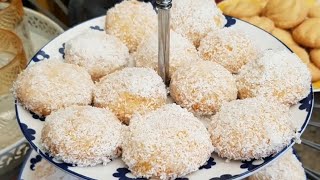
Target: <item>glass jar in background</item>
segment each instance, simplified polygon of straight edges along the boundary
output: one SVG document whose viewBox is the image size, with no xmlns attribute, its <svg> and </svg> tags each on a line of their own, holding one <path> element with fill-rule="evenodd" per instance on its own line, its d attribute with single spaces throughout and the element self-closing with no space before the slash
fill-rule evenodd
<svg viewBox="0 0 320 180">
<path fill-rule="evenodd" d="M 22 42 L 18 36 L 13 32 L 8 30 L 0 29 L 0 150 L 18 140 L 23 136 L 19 133 L 15 133 L 19 129 L 16 120 L 14 106 L 14 99 L 13 95 L 11 91 L 13 83 L 16 79 L 18 75 L 25 67 L 27 63 L 27 59 L 23 47 Z"/>
<path fill-rule="evenodd" d="M 0 30 L 0 97 L 7 94 L 10 94 L 10 90 L 12 87 L 12 85 L 18 75 L 25 67 L 27 63 L 27 60 L 25 52 L 23 48 L 22 42 L 18 36 L 12 32 L 7 30 L 1 29 Z"/>
<path fill-rule="evenodd" d="M 34 55 L 34 51 L 30 37 L 30 34 L 28 30 L 28 24 L 25 19 L 24 21 L 24 16 L 23 5 L 21 0 L 0 0 L 0 28 L 3 29 L 9 30 L 17 34 L 17 36 L 21 39 L 27 58 L 30 59 Z"/>
</svg>

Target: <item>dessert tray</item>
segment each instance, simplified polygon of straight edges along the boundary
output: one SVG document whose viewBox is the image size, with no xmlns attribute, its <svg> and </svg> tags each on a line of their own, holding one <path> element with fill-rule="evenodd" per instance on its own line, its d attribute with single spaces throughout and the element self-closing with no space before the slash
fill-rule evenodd
<svg viewBox="0 0 320 180">
<path fill-rule="evenodd" d="M 26 110 L 17 102 L 15 106 L 16 110 L 17 120 L 24 135 L 34 150 L 43 157 L 41 161 L 46 160 L 64 171 L 69 173 L 76 177 L 87 179 L 136 179 L 130 172 L 127 167 L 120 158 L 116 159 L 104 166 L 100 165 L 93 167 L 79 167 L 59 161 L 48 155 L 44 150 L 40 143 L 41 131 L 43 127 L 45 119 L 38 116 Z M 295 142 L 293 140 L 288 146 L 278 153 L 262 159 L 261 160 L 241 161 L 228 161 L 217 156 L 217 154 L 213 153 L 211 158 L 197 171 L 179 179 L 237 179 L 242 179 L 252 174 L 273 161 L 279 157 L 293 146 Z M 53 40 L 44 47 L 34 56 L 30 62 L 32 64 L 41 61 L 46 61 L 54 59 L 64 59 L 64 53 L 65 43 L 72 38 L 86 31 L 94 31 L 92 32 L 104 31 L 104 25 L 105 17 L 99 17 L 81 24 L 67 31 Z M 228 21 L 226 27 L 232 26 L 247 32 L 255 43 L 259 45 L 262 50 L 272 49 L 281 50 L 286 50 L 290 51 L 284 44 L 274 37 L 266 32 L 246 22 L 230 17 L 226 17 Z M 310 94 L 296 105 L 292 106 L 290 109 L 291 118 L 300 125 L 297 133 L 303 133 L 309 121 L 312 112 L 313 102 L 313 95 L 312 88 L 310 88 Z M 41 160 L 41 156 L 36 156 L 36 159 Z M 29 161 L 27 166 L 33 166 Z"/>
</svg>

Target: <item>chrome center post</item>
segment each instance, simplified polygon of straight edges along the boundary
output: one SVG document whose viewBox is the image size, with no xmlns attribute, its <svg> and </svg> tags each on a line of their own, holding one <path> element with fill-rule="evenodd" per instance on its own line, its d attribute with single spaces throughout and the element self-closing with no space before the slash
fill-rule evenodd
<svg viewBox="0 0 320 180">
<path fill-rule="evenodd" d="M 169 71 L 170 41 L 170 10 L 172 6 L 172 0 L 156 0 L 157 7 L 158 11 L 158 72 L 161 77 L 167 86 L 168 84 L 169 86 Z"/>
</svg>

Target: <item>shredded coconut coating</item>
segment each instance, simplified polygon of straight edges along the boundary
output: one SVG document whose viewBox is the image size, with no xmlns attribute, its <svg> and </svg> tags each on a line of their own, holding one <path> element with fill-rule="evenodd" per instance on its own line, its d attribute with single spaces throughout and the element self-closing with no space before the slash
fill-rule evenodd
<svg viewBox="0 0 320 180">
<path fill-rule="evenodd" d="M 89 31 L 78 36 L 71 40 L 66 43 L 65 54 L 65 59 L 67 63 L 75 64 L 83 67 L 87 69 L 91 76 L 94 81 L 98 80 L 102 77 L 115 71 L 123 68 L 127 65 L 130 58 L 128 48 L 117 38 L 113 36 L 100 31 Z"/>
<path fill-rule="evenodd" d="M 76 164 L 81 167 L 84 166 L 93 166 L 100 164 L 106 165 L 112 159 L 120 156 L 121 152 L 120 148 L 123 140 L 124 127 L 123 126 L 112 112 L 108 110 L 89 106 L 73 106 L 54 112 L 47 117 L 41 133 L 41 142 L 44 148 L 54 157 L 68 163 Z"/>
<path fill-rule="evenodd" d="M 295 136 L 295 129 L 289 117 L 289 107 L 281 104 L 277 101 L 273 99 L 268 99 L 264 97 L 257 97 L 241 100 L 237 100 L 223 104 L 219 112 L 213 117 L 209 127 L 212 142 L 218 155 L 224 158 L 235 160 L 243 160 L 260 159 L 262 158 L 278 152 L 285 148 Z"/>
<path fill-rule="evenodd" d="M 293 105 L 308 95 L 310 91 L 311 77 L 310 73 L 306 65 L 300 60 L 298 56 L 290 52 L 285 51 L 281 51 L 267 50 L 262 57 L 254 61 L 249 62 L 246 66 L 243 67 L 238 75 L 235 76 L 237 83 L 239 97 L 243 99 L 245 98 L 258 96 L 259 95 L 277 97 L 275 98 L 284 104 L 289 105 Z"/>
<path fill-rule="evenodd" d="M 243 66 L 252 60 L 256 59 L 260 53 L 248 36 L 247 34 L 238 29 L 232 28 L 228 28 L 218 29 L 209 33 L 206 37 L 201 40 L 200 47 L 198 48 L 201 57 L 205 60 L 212 61 L 217 63 L 223 66 L 232 73 L 238 73 L 242 66 Z"/>
<path fill-rule="evenodd" d="M 126 44 L 130 51 L 131 52 L 135 52 L 139 44 L 143 39 L 146 35 L 156 33 L 157 25 L 158 25 L 156 12 L 155 12 L 151 3 L 140 2 L 136 0 L 125 0 L 120 3 L 115 5 L 115 6 L 107 11 L 105 26 L 106 26 L 106 32 L 113 35 L 117 37 Z"/>
<path fill-rule="evenodd" d="M 196 49 L 190 41 L 185 38 L 181 35 L 171 30 L 170 35 L 170 61 L 169 78 L 171 78 L 171 75 L 181 66 L 186 63 L 194 63 L 200 59 L 200 58 Z M 137 50 L 133 56 L 136 63 L 136 66 L 141 67 L 147 67 L 152 68 L 157 71 L 158 69 L 158 33 L 154 33 L 147 38 L 139 45 Z"/>
<path fill-rule="evenodd" d="M 307 178 L 301 163 L 297 158 L 292 152 L 292 149 L 291 149 L 287 152 L 281 157 L 273 163 L 265 168 L 256 173 L 248 178 L 248 180 L 277 180 L 281 179 L 286 180 L 306 180 Z"/>
<path fill-rule="evenodd" d="M 49 115 L 53 111 L 73 105 L 86 105 L 91 104 L 94 86 L 94 84 L 88 72 L 84 68 L 71 64 L 64 63 L 57 60 L 51 60 L 49 61 L 45 61 L 39 62 L 29 67 L 20 74 L 13 86 L 14 95 L 25 108 L 41 116 Z"/>
<path fill-rule="evenodd" d="M 161 179 L 174 179 L 185 175 L 196 170 L 208 160 L 211 154 L 214 149 L 211 143 L 209 134 L 204 125 L 191 113 L 175 104 L 168 104 L 157 110 L 149 113 L 143 116 L 137 114 L 132 119 L 128 129 L 128 133 L 123 145 L 123 151 L 122 160 L 126 163 L 133 174 L 137 177 L 141 177 Z"/>
<path fill-rule="evenodd" d="M 165 85 L 162 80 L 160 76 L 153 70 L 148 68 L 128 67 L 121 70 L 108 75 L 102 78 L 96 85 L 94 93 L 94 105 L 98 107 L 106 107 L 113 111 L 122 122 L 128 124 L 131 117 L 134 113 L 140 113 L 142 114 L 158 108 L 166 103 L 167 93 Z"/>
<path fill-rule="evenodd" d="M 192 112 L 199 115 L 212 115 L 219 110 L 222 103 L 226 101 L 231 101 L 237 99 L 237 89 L 235 80 L 231 73 L 224 68 L 220 65 L 216 63 L 208 61 L 200 61 L 193 64 L 189 64 L 184 66 L 176 71 L 172 77 L 170 87 L 170 94 L 177 104 L 178 104 Z"/>
<path fill-rule="evenodd" d="M 200 40 L 204 37 L 211 31 L 217 29 L 223 28 L 226 23 L 226 20 L 222 13 L 213 0 L 196 0 L 198 1 L 190 0 L 189 1 L 183 0 L 174 0 L 172 4 L 171 15 L 171 26 L 174 31 L 184 36 L 192 42 L 197 47 L 199 46 Z"/>
</svg>

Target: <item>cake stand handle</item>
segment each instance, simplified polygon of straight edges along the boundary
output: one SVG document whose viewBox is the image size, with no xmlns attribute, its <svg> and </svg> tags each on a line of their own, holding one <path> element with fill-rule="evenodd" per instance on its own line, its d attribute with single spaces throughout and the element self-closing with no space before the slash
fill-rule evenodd
<svg viewBox="0 0 320 180">
<path fill-rule="evenodd" d="M 156 0 L 156 2 L 158 10 L 158 72 L 161 77 L 167 86 L 168 84 L 169 86 L 169 64 L 170 36 L 170 9 L 172 6 L 172 0 Z"/>
</svg>

